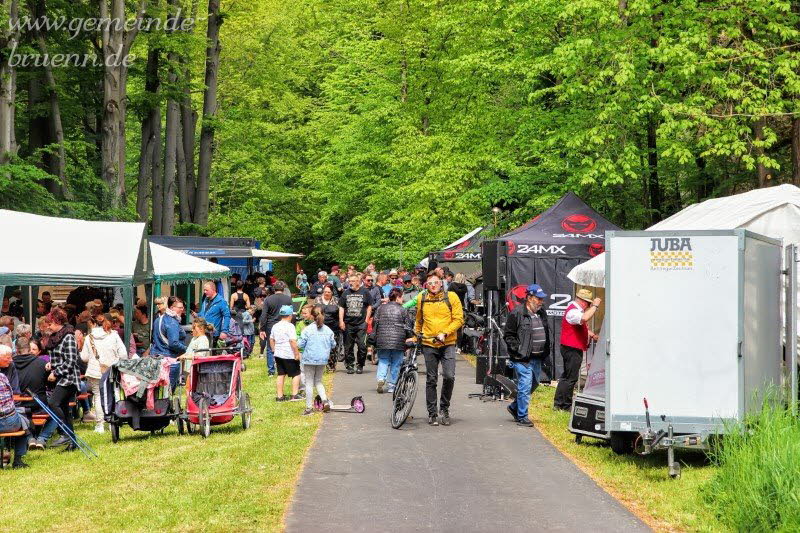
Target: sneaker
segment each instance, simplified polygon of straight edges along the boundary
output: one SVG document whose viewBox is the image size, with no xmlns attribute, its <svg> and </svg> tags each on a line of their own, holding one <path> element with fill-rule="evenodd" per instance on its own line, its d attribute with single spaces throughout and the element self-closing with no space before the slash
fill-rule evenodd
<svg viewBox="0 0 800 533">
<path fill-rule="evenodd" d="M 436 426 L 440 425 L 439 424 L 438 420 L 436 415 L 431 415 L 428 417 L 428 421 L 429 425 Z"/>
<path fill-rule="evenodd" d="M 300 401 L 305 399 L 298 393 L 298 394 L 291 396 L 288 399 L 288 401 Z"/>
<path fill-rule="evenodd" d="M 449 426 L 450 425 L 450 421 L 449 412 L 445 410 L 442 410 L 440 414 L 441 424 L 441 425 L 445 426 Z"/>
<path fill-rule="evenodd" d="M 347 374 L 354 374 L 355 372 L 355 371 L 352 367 L 348 367 L 346 371 Z"/>
<path fill-rule="evenodd" d="M 527 417 L 520 419 L 517 420 L 517 425 L 527 427 L 533 427 L 534 425 L 531 420 Z"/>
<path fill-rule="evenodd" d="M 102 423 L 95 425 L 94 432 L 96 433 L 100 433 L 100 434 L 104 433 L 104 426 Z"/>
<path fill-rule="evenodd" d="M 389 394 L 390 394 L 394 393 L 395 389 L 395 386 L 390 385 L 386 390 L 385 392 Z"/>
<path fill-rule="evenodd" d="M 385 380 L 379 380 L 377 384 L 377 392 L 380 394 L 384 393 L 384 388 L 386 383 Z"/>
<path fill-rule="evenodd" d="M 45 441 L 41 439 L 36 439 L 34 445 L 34 449 L 39 450 L 43 450 L 45 449 L 47 445 Z"/>
<path fill-rule="evenodd" d="M 73 443 L 69 443 L 62 451 L 62 453 L 67 452 L 73 452 L 77 450 L 78 449 L 76 445 Z"/>
<path fill-rule="evenodd" d="M 321 410 L 326 413 L 331 411 L 333 405 L 331 401 L 329 400 L 323 404 L 323 409 Z"/>
<path fill-rule="evenodd" d="M 511 405 L 507 405 L 507 410 L 509 413 L 514 419 L 515 420 L 517 420 L 517 414 L 516 410 L 511 407 Z"/>
<path fill-rule="evenodd" d="M 303 412 L 302 415 L 305 416 L 312 415 L 314 412 L 314 410 L 310 408 L 306 408 Z"/>
<path fill-rule="evenodd" d="M 36 439 L 34 438 L 30 438 L 28 444 L 28 450 L 31 450 L 36 449 Z"/>
<path fill-rule="evenodd" d="M 22 469 L 30 467 L 20 459 L 15 459 L 12 465 L 12 469 Z"/>
<path fill-rule="evenodd" d="M 93 412 L 87 412 L 89 413 L 85 413 L 82 419 L 82 422 L 86 423 L 91 422 L 95 422 L 98 420 Z"/>
<path fill-rule="evenodd" d="M 282 402 L 287 401 L 287 397 L 285 396 L 279 396 L 281 397 L 276 397 L 275 400 L 277 402 Z"/>
<path fill-rule="evenodd" d="M 362 366 L 358 366 L 356 370 L 356 374 L 362 374 L 363 372 L 363 368 Z"/>
<path fill-rule="evenodd" d="M 57 447 L 65 445 L 70 443 L 71 442 L 67 437 L 61 436 L 60 438 L 55 441 L 51 444 L 51 447 Z"/>
</svg>

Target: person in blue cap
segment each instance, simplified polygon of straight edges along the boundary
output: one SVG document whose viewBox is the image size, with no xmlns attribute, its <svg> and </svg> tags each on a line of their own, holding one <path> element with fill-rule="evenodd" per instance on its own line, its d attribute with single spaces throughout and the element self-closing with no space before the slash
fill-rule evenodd
<svg viewBox="0 0 800 533">
<path fill-rule="evenodd" d="M 507 346 L 509 357 L 515 372 L 517 384 L 517 393 L 515 401 L 506 408 L 514 418 L 518 425 L 529 427 L 533 425 L 528 416 L 528 411 L 531 393 L 539 386 L 538 378 L 541 371 L 542 360 L 549 352 L 551 339 L 546 314 L 543 308 L 544 299 L 548 296 L 538 284 L 531 284 L 526 289 L 525 303 L 514 308 L 507 320 L 504 330 L 504 340 Z"/>
<path fill-rule="evenodd" d="M 277 371 L 277 394 L 276 401 L 286 401 L 287 399 L 284 395 L 284 383 L 286 375 L 291 379 L 292 391 L 289 401 L 298 401 L 302 399 L 299 393 L 300 381 L 300 353 L 298 347 L 296 328 L 292 323 L 294 313 L 292 305 L 282 305 L 279 311 L 280 320 L 272 327 L 269 337 L 269 342 L 274 355 Z"/>
</svg>

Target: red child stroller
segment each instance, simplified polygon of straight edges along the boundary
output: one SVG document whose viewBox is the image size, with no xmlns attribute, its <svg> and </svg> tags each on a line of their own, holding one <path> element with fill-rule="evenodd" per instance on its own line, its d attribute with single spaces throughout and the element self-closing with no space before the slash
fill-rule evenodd
<svg viewBox="0 0 800 533">
<path fill-rule="evenodd" d="M 252 409 L 249 394 L 243 390 L 241 377 L 244 346 L 241 342 L 236 346 L 209 350 L 207 355 L 194 357 L 186 384 L 186 408 L 178 418 L 179 432 L 185 423 L 190 433 L 194 433 L 195 426 L 199 426 L 200 434 L 205 438 L 210 435 L 211 426 L 225 424 L 231 421 L 237 416 L 241 415 L 244 430 L 250 428 Z"/>
</svg>

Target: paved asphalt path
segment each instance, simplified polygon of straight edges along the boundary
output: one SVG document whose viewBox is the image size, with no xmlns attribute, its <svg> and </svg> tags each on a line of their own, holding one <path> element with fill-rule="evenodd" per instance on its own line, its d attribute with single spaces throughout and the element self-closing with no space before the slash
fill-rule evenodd
<svg viewBox="0 0 800 533">
<path fill-rule="evenodd" d="M 367 405 L 365 414 L 328 413 L 312 447 L 286 519 L 287 532 L 384 532 L 429 531 L 466 533 L 476 531 L 516 532 L 545 531 L 615 532 L 650 530 L 562 455 L 534 429 L 517 427 L 504 408 L 508 404 L 467 398 L 467 394 L 481 389 L 474 382 L 474 370 L 466 360 L 458 359 L 450 427 L 427 426 L 423 373 L 420 377 L 418 394 L 410 420 L 399 430 L 392 429 L 389 422 L 391 395 L 375 393 L 375 366 L 368 364 L 363 375 L 347 375 L 339 369 L 335 377 L 333 398 L 337 404 L 349 403 L 352 396 L 362 395 Z"/>
</svg>

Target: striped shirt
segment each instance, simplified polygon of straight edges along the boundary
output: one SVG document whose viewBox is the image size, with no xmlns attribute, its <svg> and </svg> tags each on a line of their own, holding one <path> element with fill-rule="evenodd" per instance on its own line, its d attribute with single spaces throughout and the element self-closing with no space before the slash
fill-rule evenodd
<svg viewBox="0 0 800 533">
<path fill-rule="evenodd" d="M 531 355 L 539 355 L 543 353 L 546 342 L 546 333 L 540 317 L 537 313 L 531 314 L 531 324 L 532 328 L 531 339 Z"/>
</svg>

